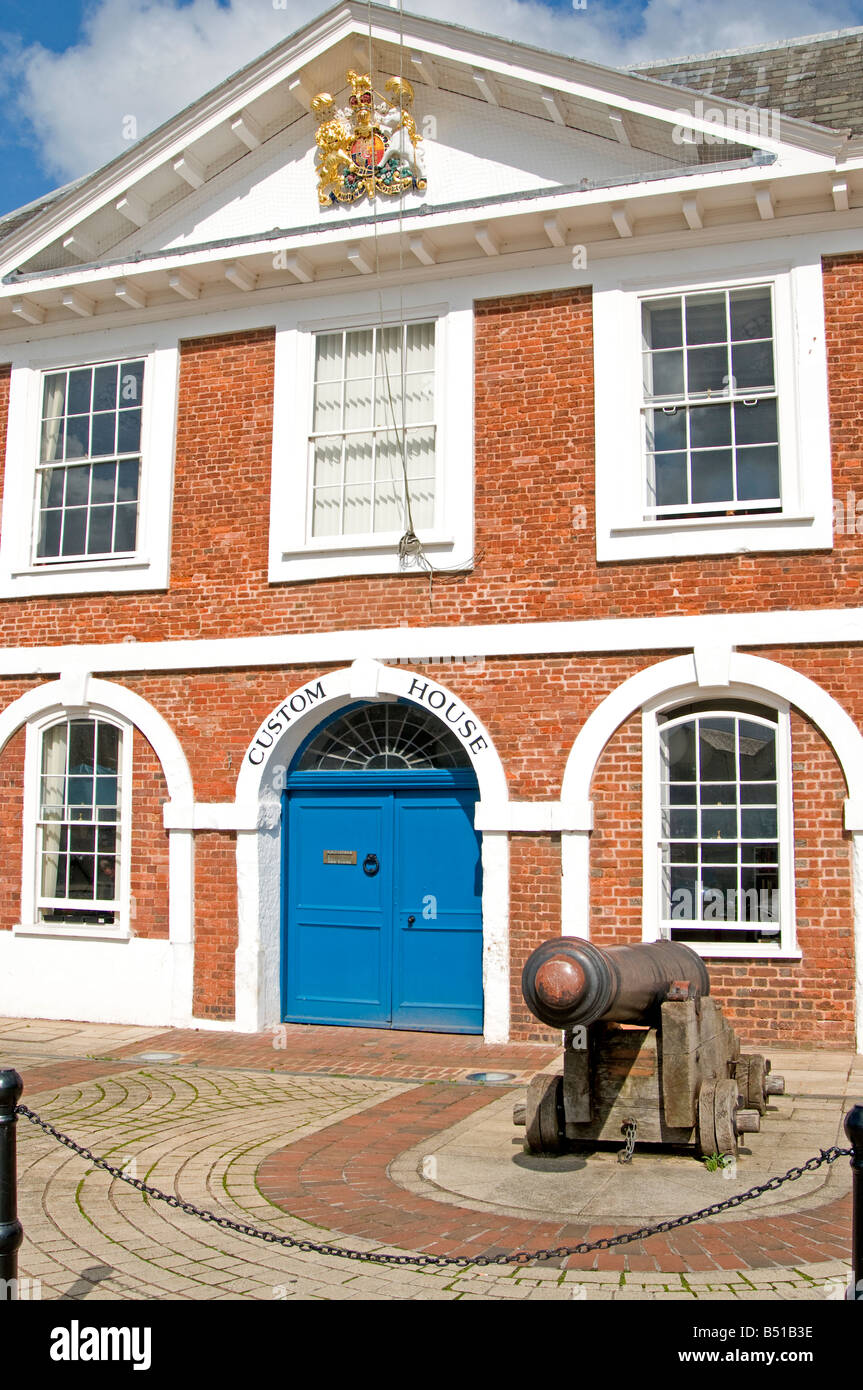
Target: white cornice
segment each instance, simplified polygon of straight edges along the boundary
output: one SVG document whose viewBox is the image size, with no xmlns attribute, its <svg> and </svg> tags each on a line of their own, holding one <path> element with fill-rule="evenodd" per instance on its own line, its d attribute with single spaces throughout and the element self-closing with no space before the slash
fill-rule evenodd
<svg viewBox="0 0 863 1390">
<path fill-rule="evenodd" d="M 740 648 L 821 645 L 853 645 L 863 643 L 863 608 L 729 614 L 581 620 L 541 623 L 442 626 L 422 628 L 367 629 L 214 639 L 185 639 L 145 643 L 135 641 L 43 647 L 8 647 L 0 649 L 0 676 L 54 675 L 74 664 L 76 671 L 122 673 L 300 666 L 342 665 L 362 658 L 418 665 L 434 661 L 474 661 L 479 658 L 651 651 L 702 651 L 713 644 Z"/>
</svg>

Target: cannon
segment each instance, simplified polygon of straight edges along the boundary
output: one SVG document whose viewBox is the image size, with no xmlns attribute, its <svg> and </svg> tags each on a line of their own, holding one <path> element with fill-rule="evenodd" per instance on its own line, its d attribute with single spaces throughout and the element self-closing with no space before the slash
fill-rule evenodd
<svg viewBox="0 0 863 1390">
<path fill-rule="evenodd" d="M 536 1153 L 556 1153 L 582 1142 L 619 1141 L 622 1134 L 641 1142 L 693 1147 L 702 1155 L 737 1154 L 740 1135 L 758 1131 L 770 1096 L 784 1093 L 784 1080 L 772 1074 L 769 1060 L 758 1054 L 742 1054 L 736 1034 L 711 996 L 709 974 L 698 953 L 681 943 L 669 941 L 603 948 L 581 938 L 563 937 L 544 942 L 529 956 L 522 974 L 522 993 L 529 1010 L 542 1022 L 564 1030 L 563 1072 L 537 1074 L 530 1083 L 525 1107 L 516 1107 L 515 1121 L 526 1125 L 528 1147 Z"/>
</svg>

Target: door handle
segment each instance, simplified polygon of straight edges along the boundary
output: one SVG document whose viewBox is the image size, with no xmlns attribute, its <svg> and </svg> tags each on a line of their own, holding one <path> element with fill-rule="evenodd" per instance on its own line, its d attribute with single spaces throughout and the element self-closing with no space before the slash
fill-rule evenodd
<svg viewBox="0 0 863 1390">
<path fill-rule="evenodd" d="M 415 915 L 409 915 L 407 919 L 407 923 L 408 927 L 412 926 L 415 923 L 416 919 Z"/>
</svg>

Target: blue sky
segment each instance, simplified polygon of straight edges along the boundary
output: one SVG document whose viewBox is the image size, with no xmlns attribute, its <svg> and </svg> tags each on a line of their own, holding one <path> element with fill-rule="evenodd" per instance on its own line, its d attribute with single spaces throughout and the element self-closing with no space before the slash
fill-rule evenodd
<svg viewBox="0 0 863 1390">
<path fill-rule="evenodd" d="M 325 0 L 0 0 L 0 213 L 21 206 L 53 188 L 94 169 L 129 147 L 130 130 L 140 138 L 239 68 L 331 6 Z M 863 24 L 863 0 L 724 0 L 720 6 L 695 0 L 524 0 L 403 0 L 406 10 L 615 66 L 641 61 L 757 44 Z"/>
</svg>

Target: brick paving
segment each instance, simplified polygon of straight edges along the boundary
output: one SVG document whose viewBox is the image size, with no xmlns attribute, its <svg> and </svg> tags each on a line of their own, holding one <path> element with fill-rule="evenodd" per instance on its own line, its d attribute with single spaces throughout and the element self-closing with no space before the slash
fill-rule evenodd
<svg viewBox="0 0 863 1390">
<path fill-rule="evenodd" d="M 29 1023 L 26 1037 L 0 1020 L 0 1065 L 16 1065 L 25 1077 L 27 1103 L 80 1142 L 155 1185 L 209 1210 L 292 1236 L 361 1250 L 467 1255 L 571 1243 L 615 1229 L 548 1218 L 524 1219 L 426 1197 L 393 1181 L 394 1161 L 502 1098 L 505 1089 L 465 1083 L 467 1071 L 492 1069 L 531 1074 L 558 1050 L 528 1044 L 488 1049 L 478 1039 L 294 1028 L 279 1036 L 143 1029 L 137 1039 L 97 1025 L 66 1025 L 66 1035 Z M 393 1268 L 258 1243 L 151 1200 L 82 1160 L 23 1119 L 19 1124 L 21 1215 L 25 1230 L 20 1275 L 40 1281 L 42 1298 L 71 1300 L 341 1300 L 672 1299 L 838 1299 L 847 1279 L 850 1223 L 846 1196 L 809 1204 L 805 1210 L 736 1222 L 715 1220 L 617 1251 L 569 1261 L 514 1267 L 422 1269 L 414 1264 Z M 140 1053 L 180 1052 L 176 1062 L 143 1062 Z"/>
<path fill-rule="evenodd" d="M 147 1044 L 154 1049 L 177 1052 L 186 1063 L 198 1062 L 213 1066 L 248 1067 L 302 1074 L 386 1077 L 415 1080 L 463 1080 L 470 1071 L 501 1070 L 513 1073 L 515 1080 L 522 1083 L 559 1058 L 559 1046 L 533 1043 L 486 1044 L 481 1037 L 373 1029 L 283 1024 L 259 1035 L 174 1029 L 166 1030 Z M 107 1056 L 121 1058 L 142 1050 L 139 1043 L 112 1048 Z"/>
<path fill-rule="evenodd" d="M 546 1248 L 592 1241 L 627 1230 L 627 1226 L 521 1219 L 478 1212 L 429 1200 L 394 1184 L 389 1168 L 402 1151 L 456 1123 L 490 1102 L 487 1089 L 477 1088 L 453 1094 L 453 1087 L 434 1083 L 383 1101 L 371 1111 L 311 1139 L 298 1141 L 273 1154 L 262 1165 L 257 1178 L 260 1191 L 277 1205 L 321 1226 L 337 1220 L 341 1230 L 369 1238 L 385 1229 L 389 1240 L 410 1250 L 457 1255 L 490 1254 L 503 1250 Z M 780 1225 L 775 1214 L 742 1222 L 721 1222 L 718 1218 L 627 1246 L 624 1250 L 569 1257 L 566 1267 L 582 1269 L 681 1271 L 760 1268 L 849 1258 L 850 1194 L 798 1215 L 784 1213 Z"/>
</svg>

